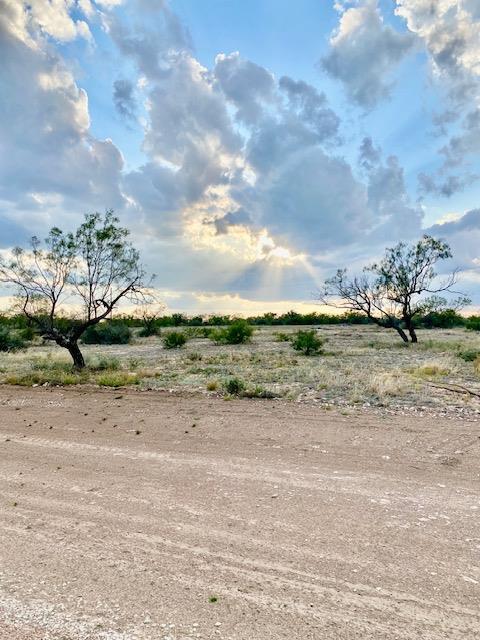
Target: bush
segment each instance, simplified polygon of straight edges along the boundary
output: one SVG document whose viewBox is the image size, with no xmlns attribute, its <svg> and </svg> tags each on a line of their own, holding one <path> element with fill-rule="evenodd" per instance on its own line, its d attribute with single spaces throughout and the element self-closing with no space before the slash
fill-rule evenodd
<svg viewBox="0 0 480 640">
<path fill-rule="evenodd" d="M 33 341 L 36 335 L 34 328 L 30 326 L 26 326 L 26 327 L 20 329 L 18 333 L 18 334 L 22 340 L 27 341 Z"/>
<path fill-rule="evenodd" d="M 249 341 L 253 333 L 253 327 L 249 325 L 247 321 L 242 319 L 239 319 L 234 322 L 228 327 L 212 332 L 210 336 L 214 341 L 220 344 L 241 344 Z"/>
<path fill-rule="evenodd" d="M 480 316 L 470 316 L 466 321 L 465 326 L 470 330 L 480 331 Z"/>
<path fill-rule="evenodd" d="M 187 358 L 192 362 L 201 361 L 203 358 L 202 354 L 194 351 L 187 354 Z"/>
<path fill-rule="evenodd" d="M 24 348 L 25 344 L 21 337 L 15 332 L 11 330 L 5 325 L 0 325 L 0 351 L 6 352 L 15 351 Z"/>
<path fill-rule="evenodd" d="M 238 378 L 234 377 L 227 380 L 223 383 L 224 388 L 227 393 L 231 395 L 239 396 L 244 392 L 245 388 L 245 383 Z"/>
<path fill-rule="evenodd" d="M 124 323 L 109 321 L 90 326 L 83 334 L 81 338 L 82 342 L 86 344 L 127 344 L 131 341 L 132 333 L 131 329 Z"/>
<path fill-rule="evenodd" d="M 305 356 L 314 355 L 321 353 L 323 344 L 324 344 L 325 340 L 317 335 L 316 330 L 299 330 L 294 336 L 292 340 L 292 347 L 296 350 L 302 352 Z"/>
<path fill-rule="evenodd" d="M 458 356 L 466 362 L 474 362 L 479 356 L 480 358 L 480 351 L 479 351 L 475 349 L 468 349 L 466 350 L 460 351 L 458 352 Z"/>
<path fill-rule="evenodd" d="M 187 340 L 186 335 L 182 332 L 175 331 L 171 331 L 166 333 L 163 339 L 163 344 L 166 349 L 180 348 L 184 346 Z"/>
<path fill-rule="evenodd" d="M 445 309 L 441 311 L 433 311 L 420 318 L 416 321 L 417 326 L 422 326 L 426 328 L 452 328 L 465 325 L 465 318 L 459 314 L 453 309 Z"/>
<path fill-rule="evenodd" d="M 260 385 L 255 385 L 257 386 L 251 388 L 247 388 L 242 394 L 243 397 L 248 398 L 271 399 L 276 397 L 275 393 L 271 392 Z"/>
<path fill-rule="evenodd" d="M 91 371 L 116 371 L 120 369 L 120 362 L 117 358 L 107 357 L 101 357 L 95 361 L 91 363 L 87 363 L 88 367 Z"/>
<path fill-rule="evenodd" d="M 292 334 L 290 334 L 283 332 L 276 332 L 274 333 L 275 341 L 278 342 L 289 342 L 292 338 Z"/>
<path fill-rule="evenodd" d="M 139 331 L 138 334 L 139 337 L 147 337 L 156 336 L 160 335 L 161 331 L 159 327 L 154 324 L 144 324 Z"/>
</svg>

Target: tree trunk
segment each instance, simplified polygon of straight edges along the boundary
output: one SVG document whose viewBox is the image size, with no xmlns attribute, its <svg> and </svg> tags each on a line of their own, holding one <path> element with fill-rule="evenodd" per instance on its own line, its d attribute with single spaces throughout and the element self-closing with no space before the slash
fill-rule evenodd
<svg viewBox="0 0 480 640">
<path fill-rule="evenodd" d="M 67 347 L 68 350 L 73 360 L 74 366 L 77 369 L 81 369 L 85 368 L 85 361 L 77 342 L 70 342 Z"/>
<path fill-rule="evenodd" d="M 413 326 L 410 326 L 408 329 L 411 338 L 411 342 L 413 343 L 417 343 L 418 341 L 418 339 L 415 330 Z"/>
<path fill-rule="evenodd" d="M 410 315 L 405 315 L 404 318 L 404 322 L 410 336 L 412 344 L 413 343 L 417 343 L 418 339 L 415 330 L 412 317 L 408 316 Z"/>
<path fill-rule="evenodd" d="M 398 333 L 402 339 L 405 343 L 408 343 L 409 341 L 408 337 L 405 332 L 401 327 L 396 326 L 395 328 Z"/>
</svg>

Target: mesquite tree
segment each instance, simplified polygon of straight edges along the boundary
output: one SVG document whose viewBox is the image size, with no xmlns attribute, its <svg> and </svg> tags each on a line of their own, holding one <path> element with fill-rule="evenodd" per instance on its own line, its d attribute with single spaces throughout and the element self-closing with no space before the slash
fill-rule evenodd
<svg viewBox="0 0 480 640">
<path fill-rule="evenodd" d="M 451 291 L 457 280 L 457 271 L 453 272 L 440 282 L 434 267 L 437 262 L 452 257 L 451 249 L 447 243 L 425 234 L 417 243 L 411 245 L 401 242 L 394 247 L 387 249 L 381 261 L 364 268 L 360 276 L 349 277 L 346 269 L 338 270 L 335 276 L 326 281 L 320 298 L 323 303 L 350 311 L 362 313 L 379 326 L 396 330 L 405 343 L 418 341 L 413 322 L 417 316 L 433 311 L 437 311 L 447 308 L 460 308 L 470 301 L 463 296 L 449 302 L 437 294 Z"/>
<path fill-rule="evenodd" d="M 109 316 L 122 298 L 137 301 L 145 295 L 145 272 L 139 261 L 139 253 L 128 240 L 129 231 L 119 225 L 118 219 L 110 209 L 103 215 L 98 213 L 88 214 L 75 233 L 66 233 L 56 227 L 52 228 L 43 244 L 36 236 L 31 239 L 29 251 L 16 247 L 9 258 L 0 259 L 0 281 L 15 287 L 18 307 L 44 339 L 53 341 L 70 352 L 75 368 L 85 368 L 85 362 L 77 342 L 87 328 L 100 322 Z M 64 316 L 68 309 L 69 317 Z"/>
</svg>

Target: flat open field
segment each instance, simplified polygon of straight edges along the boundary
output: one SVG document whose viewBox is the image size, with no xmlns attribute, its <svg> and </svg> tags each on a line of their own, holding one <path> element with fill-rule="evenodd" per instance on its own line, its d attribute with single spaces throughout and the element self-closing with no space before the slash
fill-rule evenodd
<svg viewBox="0 0 480 640">
<path fill-rule="evenodd" d="M 405 346 L 395 332 L 371 326 L 322 326 L 317 329 L 319 335 L 326 338 L 323 355 L 307 357 L 293 350 L 289 341 L 279 341 L 279 334 L 293 335 L 300 327 L 257 327 L 251 342 L 243 345 L 218 345 L 204 337 L 195 337 L 195 329 L 184 329 L 194 334 L 184 348 L 168 350 L 163 347 L 161 338 L 135 339 L 132 344 L 113 346 L 83 346 L 84 355 L 99 371 L 81 376 L 72 374 L 69 357 L 65 350 L 51 344 L 33 347 L 15 354 L 0 354 L 0 382 L 29 385 L 36 384 L 73 384 L 89 382 L 106 386 L 137 385 L 141 388 L 219 395 L 224 394 L 223 383 L 231 377 L 241 378 L 250 393 L 261 395 L 264 391 L 282 398 L 340 408 L 346 410 L 359 405 L 397 411 L 414 410 L 456 414 L 466 412 L 477 416 L 480 412 L 480 397 L 472 396 L 458 385 L 480 395 L 480 335 L 464 329 L 440 330 L 419 330 L 419 344 Z"/>
<path fill-rule="evenodd" d="M 184 640 L 194 638 L 244 640 L 290 639 L 307 640 L 438 640 L 477 639 L 480 635 L 480 431 L 476 417 L 390 415 L 358 409 L 347 415 L 312 404 L 299 404 L 282 400 L 225 400 L 213 397 L 120 390 L 25 388 L 4 386 L 0 388 L 0 639 L 9 640 Z"/>
</svg>

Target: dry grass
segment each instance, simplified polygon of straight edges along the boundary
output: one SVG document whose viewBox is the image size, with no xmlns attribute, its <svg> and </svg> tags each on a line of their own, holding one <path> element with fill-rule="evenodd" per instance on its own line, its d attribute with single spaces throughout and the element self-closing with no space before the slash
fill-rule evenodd
<svg viewBox="0 0 480 640">
<path fill-rule="evenodd" d="M 430 380 L 458 384 L 480 391 L 480 359 L 465 359 L 464 354 L 480 350 L 480 336 L 462 329 L 419 331 L 419 344 L 406 346 L 399 340 L 395 333 L 373 327 L 356 326 L 352 327 L 327 326 L 318 328 L 319 335 L 326 339 L 324 355 L 306 357 L 294 351 L 287 337 L 297 331 L 298 327 L 265 327 L 256 329 L 251 343 L 239 345 L 216 345 L 206 337 L 193 337 L 183 349 L 165 350 L 159 337 L 137 339 L 133 344 L 109 346 L 85 345 L 83 349 L 90 366 L 86 372 L 73 372 L 66 352 L 52 345 L 33 347 L 23 352 L 0 354 L 0 382 L 30 385 L 53 384 L 66 385 L 87 383 L 109 386 L 139 385 L 144 388 L 221 393 L 225 380 L 234 377 L 241 379 L 254 397 L 280 396 L 292 400 L 312 400 L 339 405 L 355 404 L 428 406 L 463 405 L 477 401 L 432 388 Z M 278 332 L 283 334 L 279 341 Z"/>
</svg>

